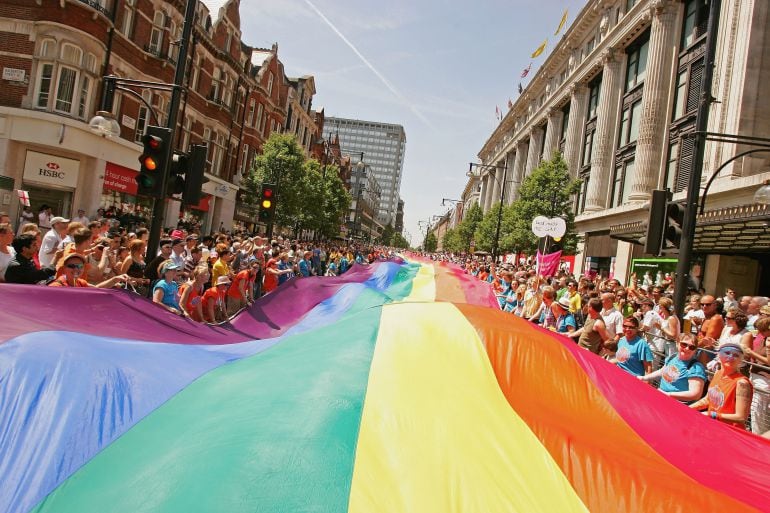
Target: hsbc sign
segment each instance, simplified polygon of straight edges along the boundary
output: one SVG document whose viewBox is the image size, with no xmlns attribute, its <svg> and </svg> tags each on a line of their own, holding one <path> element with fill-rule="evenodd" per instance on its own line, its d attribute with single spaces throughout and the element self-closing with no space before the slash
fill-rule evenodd
<svg viewBox="0 0 770 513">
<path fill-rule="evenodd" d="M 24 169 L 24 181 L 48 185 L 54 185 L 75 188 L 77 183 L 80 161 L 27 150 Z"/>
</svg>

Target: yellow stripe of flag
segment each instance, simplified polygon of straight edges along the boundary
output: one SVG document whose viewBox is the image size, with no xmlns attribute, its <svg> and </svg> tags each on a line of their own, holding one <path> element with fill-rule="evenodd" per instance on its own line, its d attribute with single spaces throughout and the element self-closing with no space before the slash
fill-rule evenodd
<svg viewBox="0 0 770 513">
<path fill-rule="evenodd" d="M 565 10 L 559 24 L 557 29 L 554 35 L 558 35 L 566 23 L 568 15 L 568 11 L 566 8 Z"/>
<path fill-rule="evenodd" d="M 532 53 L 531 58 L 535 58 L 541 55 L 544 51 L 547 45 L 548 41 L 547 39 Z"/>
</svg>

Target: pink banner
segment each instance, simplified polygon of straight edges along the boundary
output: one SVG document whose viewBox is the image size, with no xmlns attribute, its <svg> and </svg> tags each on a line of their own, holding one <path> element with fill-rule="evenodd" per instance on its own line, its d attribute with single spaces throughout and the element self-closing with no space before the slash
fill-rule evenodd
<svg viewBox="0 0 770 513">
<path fill-rule="evenodd" d="M 554 275 L 558 272 L 562 252 L 560 251 L 548 254 L 541 254 L 538 250 L 536 257 L 538 274 L 544 277 L 549 277 Z"/>
</svg>

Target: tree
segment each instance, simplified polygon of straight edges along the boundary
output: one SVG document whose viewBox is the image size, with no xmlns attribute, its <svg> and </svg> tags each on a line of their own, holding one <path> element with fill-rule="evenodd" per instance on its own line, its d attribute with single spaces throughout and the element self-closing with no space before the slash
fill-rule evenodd
<svg viewBox="0 0 770 513">
<path fill-rule="evenodd" d="M 523 181 L 519 189 L 519 198 L 504 211 L 503 229 L 501 229 L 501 248 L 513 249 L 531 254 L 535 253 L 538 247 L 539 240 L 531 230 L 532 219 L 539 216 L 564 218 L 566 225 L 566 232 L 560 243 L 565 254 L 575 254 L 578 238 L 574 228 L 574 213 L 572 209 L 572 198 L 579 190 L 580 180 L 571 178 L 567 165 L 561 154 L 557 152 L 551 160 L 543 161 Z"/>
<path fill-rule="evenodd" d="M 447 230 L 442 239 L 442 247 L 444 251 L 455 253 L 461 252 L 465 250 L 458 231 L 456 227 L 451 229 Z"/>
<path fill-rule="evenodd" d="M 402 234 L 396 232 L 393 235 L 390 245 L 394 247 L 404 249 L 409 247 L 409 244 Z"/>
<path fill-rule="evenodd" d="M 279 225 L 294 227 L 303 219 L 302 211 L 306 201 L 306 183 L 304 179 L 305 171 L 305 154 L 293 135 L 286 135 L 273 132 L 264 145 L 262 153 L 255 158 L 254 166 L 249 174 L 245 178 L 242 185 L 247 194 L 243 194 L 244 201 L 253 206 L 257 206 L 263 182 L 275 184 L 277 194 L 275 199 L 276 205 L 275 223 Z"/>
<path fill-rule="evenodd" d="M 483 211 L 478 203 L 473 203 L 466 212 L 461 223 L 459 223 L 456 229 L 458 234 L 458 238 L 460 245 L 459 251 L 464 251 L 469 252 L 471 244 L 473 240 L 478 225 L 484 217 Z"/>
<path fill-rule="evenodd" d="M 494 240 L 497 228 L 498 218 L 498 213 L 502 205 L 497 201 L 477 224 L 474 236 L 476 249 L 487 251 L 492 251 L 494 244 Z M 502 234 L 502 225 L 501 227 L 501 236 Z M 498 249 L 501 249 L 498 243 Z"/>
<path fill-rule="evenodd" d="M 424 243 L 424 251 L 428 252 L 432 252 L 436 251 L 437 245 L 437 237 L 433 232 L 429 232 L 426 237 Z"/>
</svg>

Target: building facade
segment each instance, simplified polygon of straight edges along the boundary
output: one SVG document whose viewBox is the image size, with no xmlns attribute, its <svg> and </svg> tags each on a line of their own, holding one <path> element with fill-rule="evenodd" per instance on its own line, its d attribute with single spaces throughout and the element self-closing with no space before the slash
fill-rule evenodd
<svg viewBox="0 0 770 513">
<path fill-rule="evenodd" d="M 371 169 L 380 185 L 382 192 L 377 217 L 380 224 L 394 226 L 398 208 L 406 139 L 404 129 L 401 125 L 332 117 L 326 117 L 323 131 L 325 139 L 330 139 L 338 136 L 343 153 L 355 157 L 363 155 L 364 162 Z"/>
<path fill-rule="evenodd" d="M 132 87 L 139 98 L 124 92 L 116 94 L 111 113 L 121 127 L 119 137 L 103 137 L 90 131 L 88 122 L 101 107 L 102 75 L 142 81 L 173 83 L 184 19 L 185 1 L 113 0 L 100 1 L 10 0 L 0 3 L 0 66 L 3 70 L 0 92 L 0 173 L 4 189 L 0 193 L 0 208 L 18 216 L 18 200 L 7 198 L 13 189 L 28 190 L 33 208 L 49 204 L 57 215 L 70 216 L 82 207 L 92 218 L 100 207 L 141 223 L 149 218 L 152 200 L 136 196 L 135 180 L 145 126 L 167 124 L 170 92 Z M 255 215 L 240 203 L 239 183 L 272 131 L 283 131 L 287 124 L 310 134 L 317 132 L 310 106 L 316 88 L 311 76 L 292 81 L 285 76 L 276 45 L 268 49 L 253 48 L 242 43 L 238 0 L 217 3 L 219 8 L 211 12 L 205 2 L 198 2 L 185 82 L 187 92 L 180 106 L 174 148 L 185 152 L 191 144 L 202 143 L 208 146 L 204 195 L 199 205 L 182 207 L 179 201 L 167 199 L 164 224 L 173 227 L 180 221 L 201 225 L 203 230 L 230 229 L 236 224 L 253 225 Z M 302 144 L 309 152 L 311 135 Z M 289 120 L 289 104 L 294 106 Z"/>
<path fill-rule="evenodd" d="M 509 202 L 516 199 L 517 185 L 545 158 L 560 150 L 573 176 L 581 179 L 581 189 L 575 200 L 576 228 L 583 238 L 576 261 L 577 272 L 611 274 L 623 281 L 629 280 L 634 261 L 645 256 L 638 241 L 646 229 L 651 190 L 670 188 L 674 200 L 683 200 L 693 168 L 695 119 L 702 88 L 709 5 L 706 0 L 589 0 L 478 154 L 484 164 L 507 167 L 509 182 L 501 185 L 495 176 L 504 170 L 487 169 L 482 176 L 479 203 L 487 212 L 505 185 Z M 749 295 L 768 288 L 770 235 L 768 207 L 752 205 L 754 192 L 770 175 L 770 161 L 766 152 L 744 156 L 725 166 L 708 190 L 705 213 L 698 218 L 693 273 L 707 290 L 719 293 L 728 285 Z M 770 3 L 722 0 L 712 89 L 717 102 L 711 105 L 707 132 L 770 138 L 770 105 L 761 93 L 770 76 Z M 703 169 L 703 188 L 716 169 L 748 148 L 723 141 L 707 141 Z"/>
</svg>

